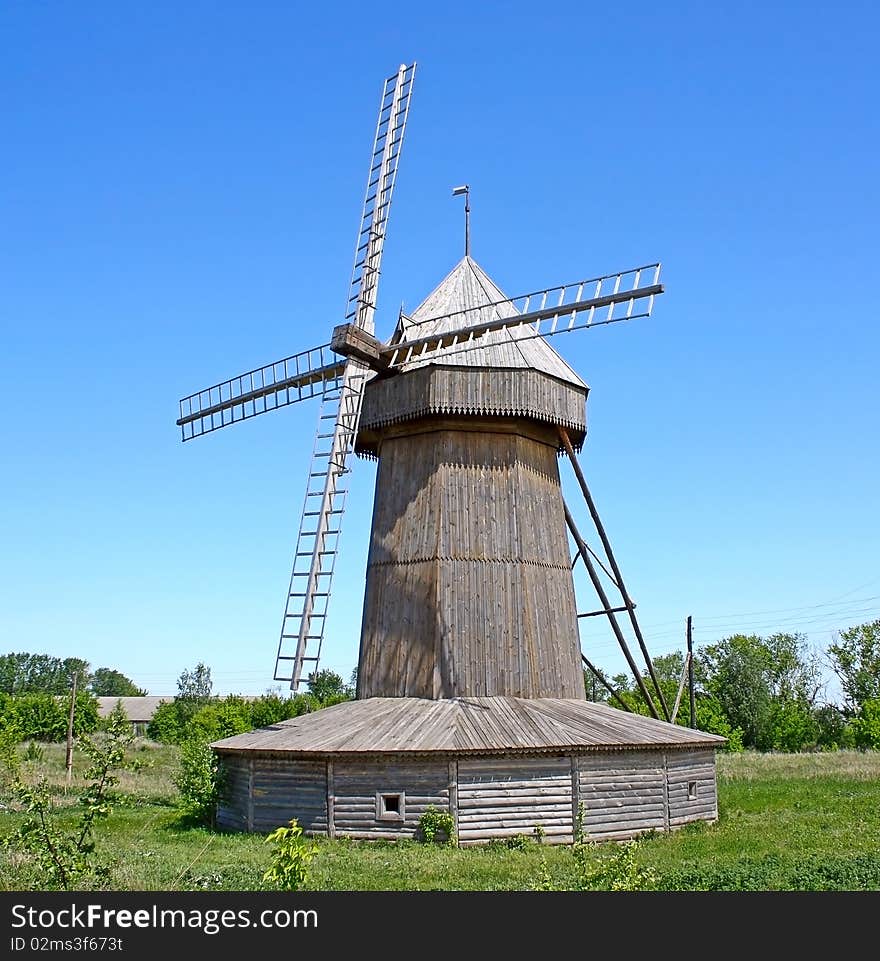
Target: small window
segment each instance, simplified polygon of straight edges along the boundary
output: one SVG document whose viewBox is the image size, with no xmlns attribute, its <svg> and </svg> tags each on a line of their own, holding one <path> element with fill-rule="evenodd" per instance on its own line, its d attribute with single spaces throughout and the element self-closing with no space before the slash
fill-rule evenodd
<svg viewBox="0 0 880 961">
<path fill-rule="evenodd" d="M 378 820 L 390 820 L 397 821 L 404 820 L 405 812 L 405 795 L 401 792 L 388 793 L 382 792 L 377 792 L 376 797 L 376 816 Z"/>
<path fill-rule="evenodd" d="M 695 799 L 697 796 L 697 781 L 688 781 L 688 799 L 691 800 Z"/>
</svg>

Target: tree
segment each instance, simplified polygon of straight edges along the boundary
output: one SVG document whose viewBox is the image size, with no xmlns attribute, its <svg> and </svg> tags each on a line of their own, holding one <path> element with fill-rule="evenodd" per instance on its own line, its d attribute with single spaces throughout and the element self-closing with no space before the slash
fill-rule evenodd
<svg viewBox="0 0 880 961">
<path fill-rule="evenodd" d="M 742 729 L 744 746 L 767 750 L 772 741 L 769 728 L 772 695 L 767 666 L 767 653 L 761 638 L 756 636 L 735 635 L 704 648 L 698 655 L 706 675 L 706 688 L 708 693 L 717 699 L 730 725 Z"/>
<path fill-rule="evenodd" d="M 0 692 L 5 693 L 39 692 L 59 695 L 68 693 L 72 676 L 76 674 L 78 688 L 84 689 L 88 679 L 89 663 L 79 658 L 69 658 L 63 659 L 44 654 L 33 654 L 25 652 L 18 652 L 0 657 Z"/>
<path fill-rule="evenodd" d="M 95 696 L 132 697 L 147 695 L 147 690 L 138 687 L 127 677 L 119 671 L 108 668 L 98 668 L 90 677 L 88 687 Z"/>
<path fill-rule="evenodd" d="M 743 731 L 743 745 L 761 750 L 781 750 L 794 751 L 817 744 L 821 731 L 817 716 L 816 700 L 823 686 L 818 656 L 809 648 L 804 635 L 778 633 L 766 638 L 750 635 L 733 635 L 703 649 L 699 657 L 705 676 L 705 691 L 717 699 L 728 722 Z"/>
<path fill-rule="evenodd" d="M 880 618 L 839 632 L 837 642 L 828 646 L 828 654 L 835 672 L 840 680 L 846 703 L 845 708 L 850 715 L 857 714 L 866 701 L 880 698 Z"/>
<path fill-rule="evenodd" d="M 200 661 L 192 671 L 184 670 L 178 678 L 178 700 L 205 703 L 210 699 L 212 691 L 211 669 Z"/>
<path fill-rule="evenodd" d="M 353 692 L 344 682 L 340 675 L 330 670 L 322 670 L 309 675 L 308 682 L 309 691 L 318 701 L 325 705 L 330 701 L 336 702 L 349 699 Z"/>
<path fill-rule="evenodd" d="M 880 750 L 880 698 L 869 698 L 862 703 L 858 714 L 851 722 L 855 745 L 861 748 L 873 750 Z"/>
</svg>

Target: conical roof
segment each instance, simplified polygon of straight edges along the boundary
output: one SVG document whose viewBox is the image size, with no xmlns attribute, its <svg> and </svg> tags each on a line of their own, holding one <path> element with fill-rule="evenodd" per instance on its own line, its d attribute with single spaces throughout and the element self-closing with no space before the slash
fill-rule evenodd
<svg viewBox="0 0 880 961">
<path fill-rule="evenodd" d="M 406 697 L 375 697 L 350 701 L 214 742 L 211 746 L 222 752 L 259 751 L 308 755 L 391 753 L 498 754 L 515 752 L 534 753 L 626 749 L 723 747 L 726 738 L 620 710 L 604 704 L 575 699 L 492 696 L 437 699 Z"/>
<path fill-rule="evenodd" d="M 517 312 L 500 289 L 470 256 L 465 256 L 416 309 L 410 317 L 403 316 L 395 339 L 404 342 L 473 326 L 500 318 L 515 316 Z M 533 327 L 522 326 L 490 333 L 481 338 L 479 347 L 462 350 L 460 346 L 434 351 L 428 358 L 407 363 L 406 370 L 432 365 L 537 370 L 586 390 L 587 386 L 577 374 L 542 337 L 535 337 Z"/>
</svg>

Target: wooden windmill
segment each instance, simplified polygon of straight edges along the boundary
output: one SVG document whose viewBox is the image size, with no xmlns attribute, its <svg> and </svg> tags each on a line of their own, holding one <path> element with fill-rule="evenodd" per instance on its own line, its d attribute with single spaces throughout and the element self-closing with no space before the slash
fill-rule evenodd
<svg viewBox="0 0 880 961">
<path fill-rule="evenodd" d="M 661 288 L 659 263 L 508 299 L 469 254 L 469 187 L 454 188 L 466 198 L 465 256 L 410 316 L 401 313 L 387 342 L 374 335 L 374 314 L 384 239 L 415 72 L 415 65 L 402 66 L 384 85 L 345 321 L 333 329 L 329 342 L 184 398 L 178 421 L 185 440 L 308 397 L 320 397 L 322 405 L 276 661 L 275 676 L 297 690 L 318 665 L 353 452 L 378 459 L 360 643 L 357 698 L 213 743 L 228 776 L 217 824 L 226 829 L 266 831 L 295 818 L 308 833 L 367 839 L 417 837 L 422 816 L 436 808 L 450 812 L 459 844 L 473 844 L 538 830 L 548 841 L 567 842 L 585 829 L 591 837 L 618 838 L 718 817 L 714 751 L 725 739 L 663 721 L 626 644 L 617 614 L 630 617 L 665 716 L 669 717 L 616 561 L 576 457 L 586 431 L 586 384 L 549 344 L 552 335 L 649 315 Z M 599 614 L 607 616 L 654 717 L 644 717 L 585 699 L 569 534 L 600 598 Z M 559 454 L 569 456 L 604 550 L 604 560 L 587 546 L 563 500 L 558 467 Z M 622 597 L 614 606 L 596 568 Z"/>
<path fill-rule="evenodd" d="M 661 287 L 659 263 L 507 298 L 470 256 L 468 186 L 453 190 L 465 196 L 465 256 L 410 317 L 401 313 L 388 341 L 376 339 L 374 319 L 385 236 L 413 86 L 415 63 L 387 78 L 383 88 L 344 322 L 333 329 L 328 342 L 230 379 L 181 399 L 179 424 L 184 442 L 241 420 L 316 396 L 321 408 L 273 675 L 296 691 L 318 667 L 350 474 L 351 452 L 379 458 L 358 670 L 358 697 L 454 698 L 462 695 L 584 698 L 583 657 L 580 650 L 568 533 L 601 601 L 599 613 L 606 615 L 654 717 L 660 714 L 632 657 L 616 615 L 624 612 L 632 623 L 667 720 L 669 715 L 618 567 L 575 455 L 585 435 L 587 386 L 546 341 L 554 335 L 649 315 Z M 559 451 L 570 457 L 605 551 L 605 563 L 585 544 L 562 497 L 557 460 Z M 598 564 L 621 594 L 621 605 L 614 607 L 596 571 Z"/>
</svg>

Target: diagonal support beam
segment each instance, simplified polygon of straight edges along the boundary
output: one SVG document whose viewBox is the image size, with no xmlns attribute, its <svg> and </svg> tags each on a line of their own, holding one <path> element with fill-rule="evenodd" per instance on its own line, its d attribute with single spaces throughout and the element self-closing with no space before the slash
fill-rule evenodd
<svg viewBox="0 0 880 961">
<path fill-rule="evenodd" d="M 666 720 L 670 720 L 670 712 L 658 680 L 640 628 L 634 612 L 635 606 L 628 594 L 610 544 L 586 482 L 567 432 L 565 428 L 559 427 L 559 433 L 574 470 L 592 518 L 615 576 L 616 583 L 626 606 L 631 623 L 663 709 Z"/>
<path fill-rule="evenodd" d="M 593 564 L 586 549 L 586 545 L 580 535 L 568 506 L 564 502 L 565 520 L 579 549 L 591 580 L 608 617 L 610 624 L 637 684 L 653 717 L 660 720 L 659 714 L 637 666 L 634 661 L 631 653 L 615 616 L 611 609 L 611 605 Z"/>
<path fill-rule="evenodd" d="M 582 660 L 587 667 L 605 688 L 609 693 L 621 706 L 623 710 L 632 713 L 628 705 L 624 702 L 616 691 L 609 685 L 600 671 L 588 660 L 586 656 L 582 653 Z"/>
<path fill-rule="evenodd" d="M 671 723 L 675 723 L 682 695 L 689 670 L 691 658 L 691 654 L 689 652 L 685 657 L 679 685 L 672 712 L 670 719 Z"/>
</svg>

